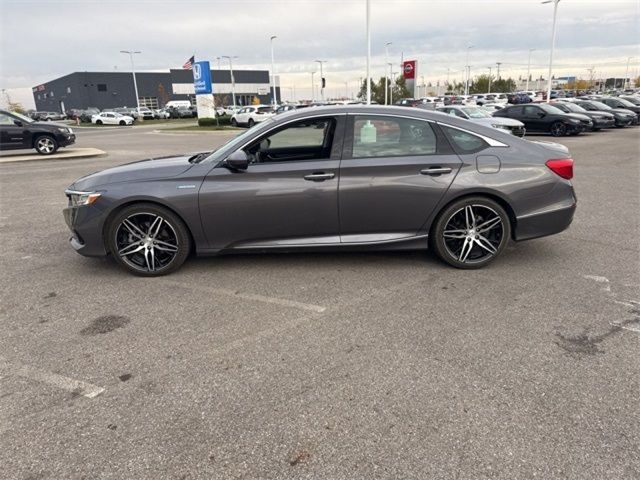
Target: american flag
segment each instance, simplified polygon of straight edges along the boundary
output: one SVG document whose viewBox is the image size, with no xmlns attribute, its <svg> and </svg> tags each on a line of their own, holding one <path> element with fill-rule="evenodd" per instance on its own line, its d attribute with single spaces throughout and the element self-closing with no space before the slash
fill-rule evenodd
<svg viewBox="0 0 640 480">
<path fill-rule="evenodd" d="M 182 68 L 184 69 L 191 70 L 193 66 L 194 60 L 195 62 L 194 56 L 192 56 L 183 64 Z"/>
</svg>

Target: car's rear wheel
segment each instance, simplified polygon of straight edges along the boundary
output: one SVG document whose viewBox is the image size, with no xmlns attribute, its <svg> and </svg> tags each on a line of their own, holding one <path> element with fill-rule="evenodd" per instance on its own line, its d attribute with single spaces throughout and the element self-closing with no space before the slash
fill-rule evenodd
<svg viewBox="0 0 640 480">
<path fill-rule="evenodd" d="M 565 124 L 561 122 L 556 122 L 551 125 L 550 133 L 551 131 L 552 136 L 557 137 L 565 136 L 567 132 L 567 128 Z"/>
<path fill-rule="evenodd" d="M 141 276 L 161 276 L 176 270 L 183 264 L 190 252 L 190 237 L 186 226 L 180 218 L 168 209 L 152 204 L 143 203 L 131 205 L 125 208 L 116 215 L 110 223 L 107 234 L 108 248 L 118 263 L 131 273 Z"/>
<path fill-rule="evenodd" d="M 466 269 L 473 269 L 482 267 L 494 260 L 505 249 L 511 234 L 511 227 L 509 218 L 503 207 L 493 200 L 483 197 L 468 197 L 455 202 L 445 209 L 439 216 L 432 230 L 431 239 L 431 244 L 438 256 L 447 263 L 457 268 Z"/>
<path fill-rule="evenodd" d="M 237 121 L 235 118 L 232 118 L 231 121 L 231 125 L 235 127 L 237 127 L 238 126 Z"/>
<path fill-rule="evenodd" d="M 254 126 L 255 122 L 253 119 L 249 119 L 248 123 L 248 127 L 250 128 Z"/>
<path fill-rule="evenodd" d="M 100 120 L 96 120 L 96 124 L 98 125 L 102 125 L 104 123 Z"/>
<path fill-rule="evenodd" d="M 34 147 L 39 154 L 44 155 L 50 155 L 55 153 L 58 149 L 59 145 L 55 138 L 49 135 L 41 135 L 36 138 L 34 143 Z"/>
</svg>

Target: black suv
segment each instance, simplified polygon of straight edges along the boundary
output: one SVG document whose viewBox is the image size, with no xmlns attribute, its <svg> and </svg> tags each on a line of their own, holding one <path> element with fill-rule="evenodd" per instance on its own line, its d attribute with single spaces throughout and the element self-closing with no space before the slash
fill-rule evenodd
<svg viewBox="0 0 640 480">
<path fill-rule="evenodd" d="M 585 130 L 589 130 L 593 128 L 593 121 L 586 116 L 577 114 L 568 114 L 552 106 L 545 103 L 537 104 L 517 105 L 506 107 L 492 114 L 496 117 L 506 117 L 518 120 L 525 124 L 526 132 L 548 132 L 557 137 L 563 136 L 569 134 L 576 135 Z"/>
<path fill-rule="evenodd" d="M 71 129 L 65 125 L 48 122 L 39 122 L 17 113 L 0 110 L 0 150 L 29 149 L 35 148 L 37 152 L 43 155 L 50 155 L 56 152 L 58 148 L 70 145 L 75 142 L 75 135 Z"/>
</svg>

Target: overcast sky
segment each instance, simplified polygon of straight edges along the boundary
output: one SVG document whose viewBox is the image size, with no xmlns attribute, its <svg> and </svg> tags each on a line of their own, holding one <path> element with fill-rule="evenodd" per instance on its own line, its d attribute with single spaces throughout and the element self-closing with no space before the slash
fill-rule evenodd
<svg viewBox="0 0 640 480">
<path fill-rule="evenodd" d="M 9 90 L 14 98 L 32 107 L 31 87 L 74 71 L 129 71 L 129 58 L 118 52 L 123 49 L 142 50 L 135 60 L 137 70 L 161 70 L 180 67 L 194 53 L 197 60 L 210 60 L 214 69 L 217 55 L 238 55 L 233 68 L 270 68 L 269 36 L 277 35 L 275 42 L 276 69 L 287 98 L 293 85 L 299 97 L 310 97 L 311 71 L 318 69 L 314 59 L 327 60 L 325 71 L 329 95 L 355 89 L 359 78 L 365 75 L 366 48 L 365 25 L 365 0 L 236 0 L 232 1 L 196 0 L 0 0 L 0 88 Z M 488 67 L 502 61 L 501 76 L 525 77 L 528 51 L 532 47 L 532 72 L 535 77 L 545 73 L 548 63 L 553 5 L 535 0 L 371 0 L 372 77 L 383 76 L 385 63 L 384 44 L 391 41 L 390 60 L 399 66 L 401 57 L 418 60 L 418 74 L 434 84 L 446 80 L 448 67 L 451 80 L 461 78 L 467 46 L 472 44 L 469 61 L 475 74 L 488 72 Z M 588 68 L 594 67 L 596 77 L 624 76 L 628 57 L 632 57 L 631 72 L 638 75 L 640 26 L 640 0 L 561 0 L 558 11 L 558 28 L 554 72 L 555 76 L 574 75 L 589 78 Z"/>
</svg>

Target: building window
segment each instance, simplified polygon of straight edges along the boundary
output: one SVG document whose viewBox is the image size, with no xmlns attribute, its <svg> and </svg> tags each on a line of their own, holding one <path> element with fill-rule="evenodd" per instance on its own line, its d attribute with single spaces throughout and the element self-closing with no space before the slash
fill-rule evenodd
<svg viewBox="0 0 640 480">
<path fill-rule="evenodd" d="M 52 92 L 54 91 L 50 92 L 50 97 L 53 98 L 54 96 L 54 92 Z"/>
<path fill-rule="evenodd" d="M 106 92 L 107 90 L 107 85 L 105 84 L 97 84 L 97 90 L 102 92 Z"/>
<path fill-rule="evenodd" d="M 71 92 L 71 88 L 69 85 L 66 89 L 67 94 L 70 94 Z"/>
<path fill-rule="evenodd" d="M 156 97 L 140 97 L 139 100 L 139 105 L 142 107 L 147 107 L 151 109 L 158 109 L 159 107 L 158 98 Z"/>
<path fill-rule="evenodd" d="M 40 94 L 38 94 L 37 97 L 38 100 L 42 99 L 41 98 Z"/>
</svg>

